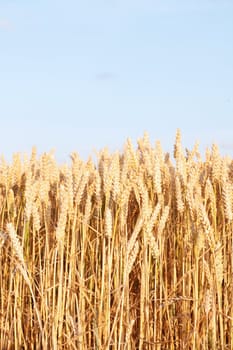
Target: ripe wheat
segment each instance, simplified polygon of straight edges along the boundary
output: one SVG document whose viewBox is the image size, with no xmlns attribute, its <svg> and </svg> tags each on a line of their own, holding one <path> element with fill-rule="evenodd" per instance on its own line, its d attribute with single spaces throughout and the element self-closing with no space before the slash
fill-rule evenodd
<svg viewBox="0 0 233 350">
<path fill-rule="evenodd" d="M 213 145 L 202 161 L 197 143 L 192 150 L 183 151 L 180 130 L 175 139 L 174 157 L 163 152 L 160 142 L 156 142 L 153 148 L 147 133 L 140 139 L 135 149 L 129 138 L 122 153 L 110 154 L 106 148 L 100 152 L 96 164 L 90 159 L 84 163 L 76 153 L 71 153 L 71 165 L 57 165 L 52 152 L 38 156 L 34 148 L 30 157 L 16 154 L 9 165 L 2 156 L 0 165 L 0 350 L 34 349 L 123 350 L 233 349 L 233 252 L 233 160 L 221 157 L 217 145 Z"/>
</svg>

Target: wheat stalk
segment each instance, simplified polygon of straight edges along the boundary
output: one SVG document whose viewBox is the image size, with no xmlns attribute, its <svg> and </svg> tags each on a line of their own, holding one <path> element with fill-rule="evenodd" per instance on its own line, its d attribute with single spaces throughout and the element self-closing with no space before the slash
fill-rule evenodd
<svg viewBox="0 0 233 350">
<path fill-rule="evenodd" d="M 20 262 L 16 265 L 22 274 L 23 277 L 29 288 L 33 301 L 38 321 L 41 333 L 42 339 L 42 345 L 44 342 L 44 335 L 41 318 L 39 310 L 36 301 L 32 287 L 29 277 L 24 258 L 22 245 L 20 243 L 17 235 L 15 231 L 12 223 L 8 223 L 10 224 L 7 224 L 7 231 L 8 233 L 14 249 L 14 251 L 19 261 Z"/>
</svg>

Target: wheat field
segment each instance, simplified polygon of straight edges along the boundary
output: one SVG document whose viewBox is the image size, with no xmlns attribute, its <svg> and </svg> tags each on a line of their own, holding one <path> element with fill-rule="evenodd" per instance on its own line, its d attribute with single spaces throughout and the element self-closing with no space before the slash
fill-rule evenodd
<svg viewBox="0 0 233 350">
<path fill-rule="evenodd" d="M 52 152 L 38 156 L 34 148 L 30 156 L 14 154 L 10 163 L 1 158 L 0 167 L 0 350 L 38 349 L 117 350 L 233 349 L 233 160 L 220 155 L 217 145 L 207 150 L 203 161 L 196 144 L 192 150 L 182 150 L 180 130 L 176 135 L 173 155 L 164 152 L 159 141 L 152 145 L 147 133 L 139 140 L 135 148 L 129 138 L 122 152 L 109 153 L 107 149 L 99 151 L 97 163 L 90 159 L 84 163 L 76 153 L 71 153 L 71 165 L 57 165 Z"/>
</svg>

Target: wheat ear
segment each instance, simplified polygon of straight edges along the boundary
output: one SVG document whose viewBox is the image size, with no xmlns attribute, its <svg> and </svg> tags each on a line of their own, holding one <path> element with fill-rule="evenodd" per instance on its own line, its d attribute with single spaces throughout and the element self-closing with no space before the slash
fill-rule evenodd
<svg viewBox="0 0 233 350">
<path fill-rule="evenodd" d="M 23 252 L 23 248 L 19 240 L 12 223 L 7 224 L 7 231 L 8 233 L 14 249 L 14 251 L 19 261 L 18 265 L 17 266 L 25 280 L 25 281 L 29 288 L 33 301 L 38 321 L 42 337 L 42 343 L 43 341 L 43 332 L 42 323 L 38 307 L 36 302 L 35 297 L 29 277 L 24 258 Z"/>
</svg>

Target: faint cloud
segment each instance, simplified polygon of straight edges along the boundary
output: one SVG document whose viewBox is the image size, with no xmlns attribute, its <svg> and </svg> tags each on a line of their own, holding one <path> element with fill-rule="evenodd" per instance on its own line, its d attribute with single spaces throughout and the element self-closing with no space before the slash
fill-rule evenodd
<svg viewBox="0 0 233 350">
<path fill-rule="evenodd" d="M 9 20 L 5 19 L 0 19 L 0 29 L 6 30 L 8 31 L 12 29 L 13 28 L 12 24 Z"/>
<path fill-rule="evenodd" d="M 96 80 L 99 81 L 110 81 L 115 79 L 115 75 L 111 72 L 100 72 L 102 73 L 98 73 L 96 76 Z"/>
</svg>

